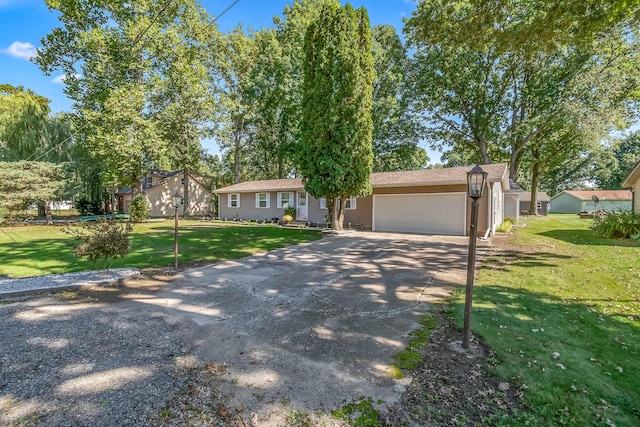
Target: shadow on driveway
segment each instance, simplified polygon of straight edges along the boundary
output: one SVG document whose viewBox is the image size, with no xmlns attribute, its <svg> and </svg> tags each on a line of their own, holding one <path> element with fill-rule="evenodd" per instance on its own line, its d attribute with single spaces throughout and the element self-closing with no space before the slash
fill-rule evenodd
<svg viewBox="0 0 640 427">
<path fill-rule="evenodd" d="M 12 423 L 22 417 L 31 417 L 47 424 L 136 425 L 148 423 L 152 415 L 156 417 L 167 400 L 185 388 L 179 369 L 224 365 L 217 392 L 226 399 L 226 406 L 253 418 L 256 425 L 274 425 L 281 423 L 287 411 L 329 410 L 364 395 L 390 403 L 397 401 L 410 379 L 395 380 L 389 377 L 392 355 L 406 346 L 408 334 L 417 328 L 419 318 L 465 280 L 468 239 L 456 237 L 360 233 L 324 239 L 240 259 L 188 270 L 171 282 L 129 282 L 124 290 L 83 291 L 65 301 L 62 294 L 19 300 L 0 306 L 1 333 L 0 423 Z"/>
</svg>

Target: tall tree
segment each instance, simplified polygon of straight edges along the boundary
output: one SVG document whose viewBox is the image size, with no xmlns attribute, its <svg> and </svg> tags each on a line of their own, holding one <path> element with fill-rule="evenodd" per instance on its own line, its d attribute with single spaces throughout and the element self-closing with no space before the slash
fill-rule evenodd
<svg viewBox="0 0 640 427">
<path fill-rule="evenodd" d="M 169 159 L 167 133 L 160 130 L 156 118 L 151 112 L 152 100 L 151 94 L 158 84 L 158 78 L 171 67 L 178 67 L 182 64 L 167 64 L 171 60 L 183 61 L 186 57 L 180 54 L 170 55 L 186 46 L 191 46 L 195 36 L 215 30 L 210 17 L 195 0 L 172 0 L 160 3 L 150 0 L 130 1 L 77 1 L 47 0 L 47 6 L 60 12 L 61 27 L 54 29 L 44 40 L 36 61 L 47 75 L 58 69 L 65 73 L 65 92 L 75 103 L 77 136 L 105 166 L 107 184 L 133 185 L 135 191 L 140 191 L 142 178 L 149 168 L 167 167 Z M 184 44 L 174 42 L 179 38 Z"/>
<path fill-rule="evenodd" d="M 407 23 L 406 32 L 416 49 L 415 62 L 417 80 L 422 102 L 433 127 L 427 135 L 433 144 L 450 146 L 460 154 L 476 150 L 481 161 L 487 163 L 508 159 L 510 163 L 510 178 L 518 180 L 522 160 L 546 136 L 554 134 L 556 125 L 562 120 L 583 120 L 590 115 L 581 113 L 566 119 L 568 105 L 581 105 L 581 109 L 602 110 L 592 99 L 605 98 L 610 106 L 623 106 L 637 88 L 638 68 L 635 30 L 619 26 L 613 27 L 607 35 L 599 35 L 593 42 L 559 46 L 554 50 L 547 50 L 536 44 L 532 34 L 528 43 L 522 41 L 515 47 L 506 50 L 500 35 L 523 23 L 522 18 L 537 13 L 516 0 L 491 3 L 461 0 L 446 3 L 438 0 L 420 3 L 417 11 Z M 466 36 L 465 30 L 474 16 L 488 14 L 496 29 L 476 38 Z M 614 86 L 603 84 L 603 80 L 583 77 L 596 74 L 617 76 Z M 609 44 L 600 42 L 604 39 L 611 40 Z"/>
<path fill-rule="evenodd" d="M 209 69 L 217 60 L 216 50 L 220 45 L 220 38 L 215 28 L 211 26 L 210 17 L 198 8 L 187 8 L 178 21 L 154 38 L 156 56 L 151 59 L 152 78 L 150 114 L 153 118 L 163 140 L 167 141 L 167 154 L 172 169 L 183 169 L 183 214 L 186 218 L 191 215 L 189 184 L 191 172 L 199 172 L 202 167 L 202 149 L 199 138 L 205 135 L 205 126 L 210 120 L 215 110 L 213 100 L 213 83 Z"/>
<path fill-rule="evenodd" d="M 246 33 L 242 27 L 238 26 L 223 36 L 222 41 L 224 53 L 214 72 L 219 80 L 218 85 L 219 89 L 218 96 L 219 113 L 215 122 L 214 134 L 222 149 L 229 149 L 233 152 L 234 162 L 234 183 L 241 182 L 241 165 L 242 159 L 245 155 L 244 150 L 249 140 L 251 122 L 254 115 L 254 106 L 250 101 L 250 93 L 253 83 L 251 79 L 256 59 L 256 51 L 255 36 L 253 32 Z"/>
<path fill-rule="evenodd" d="M 418 145 L 424 127 L 415 111 L 413 92 L 407 83 L 410 76 L 408 72 L 409 62 L 406 49 L 394 28 L 389 25 L 380 25 L 372 28 L 372 50 L 375 75 L 373 86 L 373 106 L 372 110 L 373 130 L 373 148 L 374 158 L 373 171 L 377 172 L 419 169 L 424 168 L 429 160 L 425 150 Z"/>
<path fill-rule="evenodd" d="M 305 59 L 302 110 L 302 128 L 298 164 L 307 191 L 316 198 L 326 197 L 328 210 L 332 215 L 332 227 L 337 230 L 342 229 L 346 199 L 351 196 L 363 196 L 371 193 L 370 177 L 372 164 L 372 124 L 371 112 L 373 100 L 372 87 L 374 74 L 371 47 L 371 35 L 369 21 L 366 10 L 362 8 L 355 10 L 348 4 L 343 7 L 325 5 L 316 21 L 309 26 L 304 43 Z"/>
</svg>

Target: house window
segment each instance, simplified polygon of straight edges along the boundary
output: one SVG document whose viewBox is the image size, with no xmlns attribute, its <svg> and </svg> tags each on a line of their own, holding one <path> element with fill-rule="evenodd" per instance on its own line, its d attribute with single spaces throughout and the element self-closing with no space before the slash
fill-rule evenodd
<svg viewBox="0 0 640 427">
<path fill-rule="evenodd" d="M 542 203 L 543 202 L 539 201 L 537 203 L 537 209 L 542 209 Z"/>
<path fill-rule="evenodd" d="M 277 207 L 285 209 L 289 207 L 293 207 L 294 206 L 293 199 L 293 193 L 291 192 L 281 192 L 277 193 Z"/>
<path fill-rule="evenodd" d="M 239 208 L 240 206 L 240 194 L 235 193 L 233 194 L 229 194 L 228 197 L 228 207 L 233 208 Z"/>
<path fill-rule="evenodd" d="M 181 185 L 185 186 L 184 185 L 184 178 L 181 178 Z"/>
<path fill-rule="evenodd" d="M 345 200 L 345 209 L 356 209 L 356 197 L 351 197 Z M 326 198 L 321 198 L 320 201 L 320 209 L 327 209 Z"/>
<path fill-rule="evenodd" d="M 270 194 L 268 193 L 257 193 L 255 197 L 256 197 L 256 208 L 269 208 L 270 206 Z"/>
<path fill-rule="evenodd" d="M 144 177 L 143 180 L 143 186 L 152 186 L 152 176 L 148 176 L 150 177 Z"/>
<path fill-rule="evenodd" d="M 356 209 L 356 197 L 353 197 L 353 196 L 345 200 L 345 209 L 352 210 L 352 209 Z"/>
</svg>

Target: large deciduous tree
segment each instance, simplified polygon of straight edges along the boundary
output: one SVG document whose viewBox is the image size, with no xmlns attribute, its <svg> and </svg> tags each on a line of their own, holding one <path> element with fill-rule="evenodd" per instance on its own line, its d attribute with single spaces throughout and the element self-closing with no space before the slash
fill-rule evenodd
<svg viewBox="0 0 640 427">
<path fill-rule="evenodd" d="M 207 12 L 193 0 L 175 0 L 159 2 L 150 0 L 130 1 L 77 1 L 47 0 L 47 6 L 60 12 L 61 27 L 55 28 L 42 42 L 36 61 L 46 74 L 61 70 L 65 75 L 65 93 L 75 101 L 77 137 L 105 167 L 105 180 L 107 184 L 132 185 L 135 192 L 141 191 L 141 179 L 148 169 L 169 166 L 169 147 L 193 139 L 191 135 L 185 138 L 185 129 L 208 119 L 205 111 L 198 115 L 180 115 L 175 105 L 194 101 L 190 94 L 200 89 L 186 88 L 185 81 L 194 82 L 191 78 L 195 73 L 192 63 L 201 59 L 193 51 L 199 51 L 206 38 L 215 39 L 216 28 Z M 173 98 L 158 96 L 158 88 L 168 88 Z M 168 116 L 173 124 L 165 126 Z"/>
<path fill-rule="evenodd" d="M 370 177 L 372 164 L 372 87 L 374 74 L 371 47 L 371 34 L 368 16 L 364 8 L 355 10 L 348 4 L 343 7 L 325 5 L 316 21 L 309 26 L 305 38 L 304 50 L 305 54 L 302 106 L 301 140 L 298 146 L 298 165 L 307 191 L 316 198 L 326 197 L 328 210 L 332 213 L 332 228 L 338 230 L 342 229 L 346 199 L 351 196 L 364 196 L 371 193 Z"/>
<path fill-rule="evenodd" d="M 589 145 L 587 138 L 601 138 L 606 130 L 622 125 L 632 109 L 629 102 L 638 92 L 638 47 L 636 29 L 620 25 L 605 25 L 607 31 L 578 39 L 560 37 L 564 44 L 558 44 L 555 49 L 547 49 L 546 43 L 538 44 L 537 35 L 521 31 L 531 19 L 538 19 L 540 11 L 516 1 L 478 2 L 472 0 L 422 1 L 406 26 L 406 33 L 416 50 L 414 68 L 421 103 L 429 117 L 431 128 L 427 135 L 433 145 L 452 147 L 451 159 L 471 159 L 488 163 L 507 160 L 510 164 L 510 179 L 519 180 L 522 163 L 539 171 L 527 171 L 534 193 L 537 173 L 557 161 L 580 152 L 580 146 Z M 491 22 L 485 33 L 477 34 L 468 25 L 480 16 Z M 505 44 L 503 34 L 517 33 L 519 40 Z M 562 150 L 555 150 L 554 142 L 563 145 Z M 544 35 L 547 27 L 539 29 Z"/>
<path fill-rule="evenodd" d="M 251 79 L 256 59 L 256 49 L 255 36 L 253 32 L 247 33 L 239 26 L 222 37 L 223 54 L 214 72 L 219 80 L 217 98 L 219 109 L 214 129 L 214 135 L 222 148 L 233 151 L 234 167 L 234 183 L 241 182 L 242 162 L 246 156 L 245 149 L 249 141 L 251 121 L 254 115 L 254 105 L 250 100 L 250 92 L 253 83 Z"/>
<path fill-rule="evenodd" d="M 373 106 L 372 110 L 373 130 L 373 152 L 374 156 L 373 171 L 378 172 L 420 169 L 425 167 L 429 159 L 424 149 L 418 145 L 423 129 L 423 124 L 415 111 L 413 91 L 411 91 L 407 81 L 410 76 L 408 72 L 409 61 L 406 49 L 394 28 L 389 25 L 380 25 L 372 28 L 372 51 L 375 74 L 373 85 Z"/>
</svg>

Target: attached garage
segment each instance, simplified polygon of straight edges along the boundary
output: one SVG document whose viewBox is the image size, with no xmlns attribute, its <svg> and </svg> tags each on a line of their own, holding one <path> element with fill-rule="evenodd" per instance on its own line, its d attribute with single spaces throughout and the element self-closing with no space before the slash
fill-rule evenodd
<svg viewBox="0 0 640 427">
<path fill-rule="evenodd" d="M 430 234 L 465 235 L 466 223 L 466 192 L 453 193 L 401 194 L 373 195 L 373 231 L 381 231 L 404 232 Z"/>
</svg>

